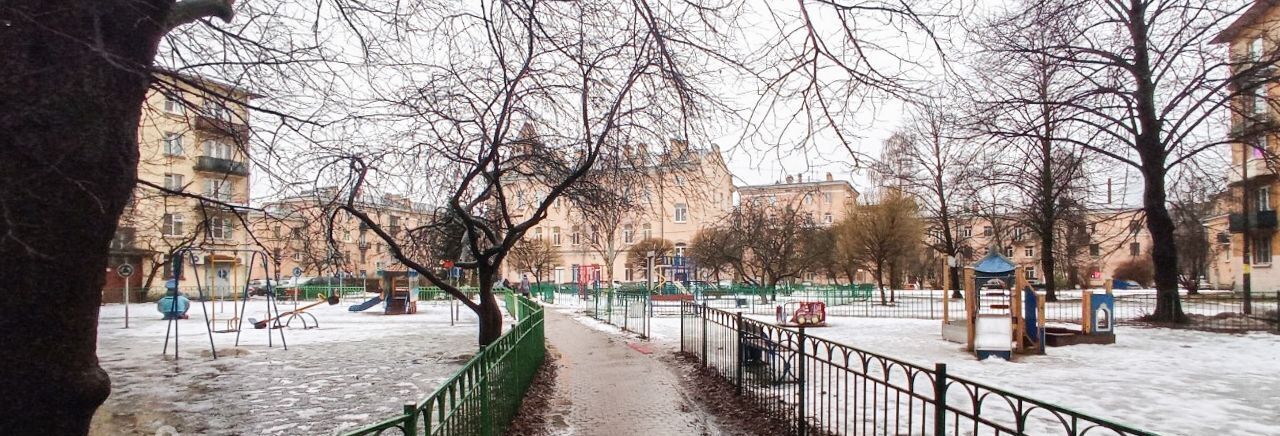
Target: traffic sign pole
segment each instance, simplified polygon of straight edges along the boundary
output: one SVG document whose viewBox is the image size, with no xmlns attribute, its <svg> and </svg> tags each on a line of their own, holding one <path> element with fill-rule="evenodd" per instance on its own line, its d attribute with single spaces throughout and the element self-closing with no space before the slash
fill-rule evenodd
<svg viewBox="0 0 1280 436">
<path fill-rule="evenodd" d="M 117 274 L 124 279 L 124 294 L 123 298 L 125 311 L 125 323 L 124 328 L 129 328 L 129 309 L 130 299 L 129 295 L 130 291 L 130 281 L 129 279 L 133 273 L 133 269 L 132 266 L 126 263 L 117 267 Z"/>
</svg>

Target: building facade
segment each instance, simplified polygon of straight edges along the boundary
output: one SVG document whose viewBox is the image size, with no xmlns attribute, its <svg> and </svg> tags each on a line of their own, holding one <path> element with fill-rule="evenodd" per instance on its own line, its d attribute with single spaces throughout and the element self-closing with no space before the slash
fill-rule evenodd
<svg viewBox="0 0 1280 436">
<path fill-rule="evenodd" d="M 136 272 L 129 278 L 131 286 L 159 288 L 172 274 L 169 255 L 182 246 L 196 249 L 185 263 L 182 285 L 194 285 L 195 275 L 221 293 L 228 293 L 233 283 L 242 282 L 249 273 L 247 255 L 228 250 L 246 249 L 245 214 L 236 207 L 248 205 L 250 171 L 248 142 L 250 133 L 248 112 L 243 104 L 258 96 L 246 90 L 200 77 L 178 75 L 156 77 L 159 84 L 149 92 L 144 103 L 138 135 L 139 152 L 138 185 L 122 216 L 113 243 L 104 294 L 105 301 L 119 301 L 124 280 L 113 271 L 120 265 L 130 264 Z"/>
<path fill-rule="evenodd" d="M 297 271 L 301 277 L 341 277 L 355 281 L 373 281 L 389 274 L 404 274 L 407 270 L 393 255 L 389 244 L 357 218 L 336 208 L 342 194 L 335 188 L 322 188 L 268 203 L 261 212 L 250 215 L 255 238 L 262 244 L 273 263 L 278 263 L 279 277 L 287 278 Z M 416 258 L 422 258 L 413 235 L 423 226 L 429 225 L 434 214 L 430 207 L 398 195 L 387 194 L 379 196 L 366 196 L 357 203 L 357 209 L 366 214 L 394 239 L 399 246 Z M 252 278 L 266 278 L 269 272 L 257 270 Z M 270 274 L 275 275 L 274 265 Z"/>
<path fill-rule="evenodd" d="M 816 181 L 805 181 L 803 175 L 795 176 L 787 176 L 784 183 L 742 186 L 737 188 L 741 203 L 753 202 L 774 207 L 789 207 L 806 215 L 821 226 L 829 226 L 843 218 L 850 208 L 856 205 L 859 198 L 859 192 L 847 181 L 834 179 L 832 173 L 827 173 L 824 180 Z"/>
<path fill-rule="evenodd" d="M 672 255 L 683 256 L 690 243 L 699 230 L 718 224 L 732 211 L 735 191 L 729 171 L 717 146 L 706 149 L 692 148 L 682 141 L 674 141 L 662 153 L 650 154 L 642 147 L 636 151 L 637 157 L 648 162 L 642 166 L 647 173 L 623 195 L 634 196 L 626 210 L 607 218 L 618 222 L 598 222 L 599 218 L 590 218 L 563 199 L 555 201 L 548 210 L 546 218 L 526 233 L 525 238 L 546 240 L 560 253 L 561 261 L 540 279 L 544 282 L 561 283 L 576 282 L 585 271 L 599 270 L 598 278 L 603 281 L 637 282 L 645 280 L 646 266 L 627 264 L 627 252 L 632 245 L 647 238 L 660 238 L 670 241 L 674 247 Z M 516 209 L 531 209 L 536 206 L 539 193 L 525 189 L 517 194 Z M 517 283 L 527 273 L 532 282 L 535 278 L 526 271 L 516 271 L 510 260 L 505 263 L 503 277 Z"/>
<path fill-rule="evenodd" d="M 1244 271 L 1251 271 L 1251 287 L 1253 291 L 1274 292 L 1280 289 L 1280 266 L 1273 266 L 1273 253 L 1280 248 L 1274 235 L 1277 227 L 1275 195 L 1280 189 L 1280 181 L 1275 170 L 1278 146 L 1275 124 L 1275 90 L 1274 66 L 1253 73 L 1268 77 L 1248 76 L 1259 61 L 1274 65 L 1277 51 L 1280 46 L 1280 2 L 1258 1 L 1214 38 L 1213 42 L 1225 45 L 1235 73 L 1242 80 L 1233 80 L 1230 87 L 1244 97 L 1230 101 L 1231 124 L 1230 131 L 1232 165 L 1228 175 L 1229 211 L 1205 221 L 1216 246 L 1224 246 L 1210 268 L 1213 276 L 1230 277 L 1232 289 L 1242 290 Z M 1248 241 L 1248 266 L 1244 263 Z"/>
</svg>

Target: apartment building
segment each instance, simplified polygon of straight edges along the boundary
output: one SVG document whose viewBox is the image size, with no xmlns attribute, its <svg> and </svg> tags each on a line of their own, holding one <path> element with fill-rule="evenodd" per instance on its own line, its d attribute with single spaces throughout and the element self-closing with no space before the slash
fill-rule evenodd
<svg viewBox="0 0 1280 436">
<path fill-rule="evenodd" d="M 1276 51 L 1280 46 L 1280 2 L 1258 1 L 1211 41 L 1226 46 L 1236 74 L 1243 80 L 1234 80 L 1229 86 L 1247 96 L 1230 102 L 1231 124 L 1230 132 L 1232 164 L 1229 176 L 1229 194 L 1233 201 L 1231 213 L 1217 216 L 1205 222 L 1216 242 L 1226 246 L 1211 268 L 1215 275 L 1229 277 L 1235 289 L 1241 290 L 1245 268 L 1251 271 L 1251 286 L 1254 291 L 1273 292 L 1280 289 L 1280 266 L 1273 266 L 1272 255 L 1277 249 L 1275 234 L 1277 228 L 1276 193 L 1280 191 L 1280 179 L 1275 171 L 1274 155 L 1280 150 L 1275 123 L 1275 90 L 1274 68 L 1254 68 L 1259 61 L 1274 63 Z M 1244 263 L 1246 238 L 1249 243 L 1249 266 Z M 1267 76 L 1244 76 L 1248 73 Z M 1253 89 L 1240 90 L 1242 85 Z"/>
<path fill-rule="evenodd" d="M 1099 287 L 1112 277 L 1116 267 L 1131 260 L 1148 258 L 1152 245 L 1151 238 L 1139 209 L 1101 209 L 1088 212 L 1081 227 L 1060 230 L 1055 242 L 1058 262 L 1055 266 L 1058 274 L 1065 275 L 1072 269 L 1084 286 Z M 959 260 L 962 265 L 968 265 L 982 258 L 990 250 L 996 250 L 1022 268 L 1028 280 L 1038 282 L 1046 279 L 1042 270 L 1041 259 L 1044 254 L 1040 239 L 1031 229 L 1017 223 L 1013 218 L 994 214 L 978 215 L 972 214 L 959 220 L 957 236 L 963 249 Z M 939 231 L 935 228 L 929 230 L 931 238 L 940 238 Z"/>
<path fill-rule="evenodd" d="M 280 277 L 287 278 L 297 268 L 304 277 L 331 277 L 339 275 L 356 280 L 375 280 L 388 274 L 403 274 L 408 270 L 392 256 L 390 246 L 362 222 L 344 211 L 336 211 L 335 205 L 343 198 L 337 188 L 326 187 L 268 203 L 262 212 L 250 215 L 255 237 L 265 246 L 271 260 L 278 263 Z M 431 207 L 394 194 L 386 194 L 379 196 L 366 196 L 358 202 L 358 209 L 370 216 L 408 252 L 413 253 L 418 248 L 410 236 L 412 230 L 428 224 L 434 215 Z M 253 278 L 266 278 L 267 272 L 255 270 Z"/>
<path fill-rule="evenodd" d="M 635 243 L 648 238 L 661 238 L 671 241 L 674 246 L 674 255 L 682 256 L 696 233 L 701 229 L 715 225 L 732 211 L 735 191 L 729 172 L 718 147 L 696 148 L 680 140 L 673 140 L 660 152 L 650 152 L 643 145 L 628 151 L 629 158 L 645 162 L 637 166 L 647 173 L 625 195 L 636 195 L 638 207 L 618 214 L 619 222 L 603 226 L 590 220 L 563 198 L 554 202 L 545 219 L 527 233 L 525 238 L 544 239 L 559 250 L 562 260 L 543 281 L 560 283 L 576 281 L 584 266 L 599 267 L 601 280 L 632 281 L 644 280 L 646 269 L 636 265 L 626 265 L 627 250 Z M 543 193 L 535 188 L 518 188 L 516 209 L 531 209 Z M 522 273 L 506 262 L 503 276 L 513 281 L 519 281 Z M 608 227 L 617 227 L 611 233 Z"/>
<path fill-rule="evenodd" d="M 847 181 L 834 179 L 832 173 L 826 173 L 824 180 L 805 181 L 804 175 L 787 176 L 784 183 L 742 186 L 737 188 L 741 203 L 753 202 L 774 207 L 789 207 L 809 216 L 813 221 L 823 226 L 829 226 L 843 218 L 851 206 L 856 205 L 860 193 Z"/>
<path fill-rule="evenodd" d="M 159 85 L 149 92 L 144 103 L 138 134 L 139 152 L 138 185 L 122 216 L 111 250 L 104 295 L 105 301 L 119 301 L 124 281 L 113 270 L 121 264 L 130 264 L 134 270 L 130 285 L 160 287 L 173 271 L 165 266 L 171 252 L 180 247 L 205 248 L 188 260 L 183 279 L 194 281 L 196 272 L 204 284 L 212 285 L 220 293 L 229 292 L 231 286 L 248 275 L 248 258 L 241 253 L 208 251 L 245 248 L 244 213 L 234 208 L 248 204 L 250 169 L 248 162 L 249 115 L 242 103 L 261 96 L 241 88 L 202 77 L 178 75 L 157 77 Z M 205 201 L 181 194 L 203 196 L 211 201 Z"/>
</svg>

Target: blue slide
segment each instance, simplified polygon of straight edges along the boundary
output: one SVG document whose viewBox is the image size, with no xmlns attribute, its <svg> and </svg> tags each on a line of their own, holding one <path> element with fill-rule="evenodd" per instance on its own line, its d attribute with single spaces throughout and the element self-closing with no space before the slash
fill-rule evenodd
<svg viewBox="0 0 1280 436">
<path fill-rule="evenodd" d="M 382 303 L 383 300 L 381 296 L 379 295 L 363 303 L 349 307 L 349 311 L 354 312 L 358 312 L 366 310 L 378 304 Z"/>
</svg>

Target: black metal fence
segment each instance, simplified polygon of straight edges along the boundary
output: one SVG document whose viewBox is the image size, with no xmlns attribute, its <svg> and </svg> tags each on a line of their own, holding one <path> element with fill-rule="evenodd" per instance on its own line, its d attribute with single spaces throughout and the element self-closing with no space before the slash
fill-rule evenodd
<svg viewBox="0 0 1280 436">
<path fill-rule="evenodd" d="M 783 328 L 696 303 L 686 302 L 681 305 L 681 351 L 696 355 L 703 364 L 738 387 L 738 393 L 770 414 L 791 424 L 793 434 L 850 435 L 855 434 L 878 435 L 932 434 L 937 435 L 1143 435 L 1154 434 L 947 374 L 946 364 L 924 367 L 809 335 L 802 329 Z"/>
</svg>

